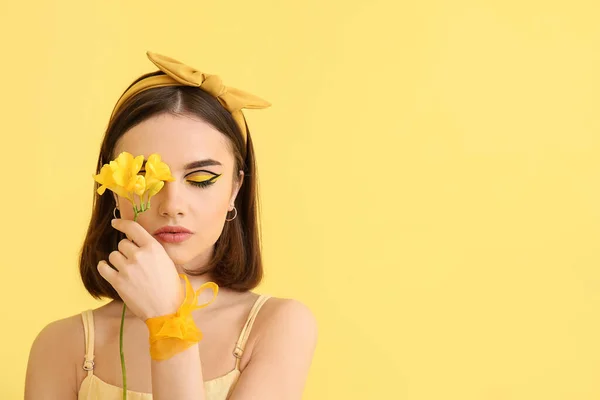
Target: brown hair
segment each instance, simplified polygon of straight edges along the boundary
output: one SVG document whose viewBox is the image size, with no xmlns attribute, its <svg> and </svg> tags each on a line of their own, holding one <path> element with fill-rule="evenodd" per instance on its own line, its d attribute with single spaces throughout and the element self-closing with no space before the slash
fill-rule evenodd
<svg viewBox="0 0 600 400">
<path fill-rule="evenodd" d="M 244 181 L 234 202 L 239 215 L 234 220 L 226 222 L 220 237 L 216 242 L 213 256 L 206 269 L 199 271 L 184 271 L 190 275 L 201 275 L 209 270 L 213 275 L 213 279 L 219 286 L 239 291 L 251 290 L 259 284 L 263 275 L 260 239 L 258 188 L 254 149 L 248 128 L 246 144 L 239 129 L 230 113 L 211 95 L 196 87 L 184 86 L 169 86 L 149 89 L 134 96 L 122 106 L 109 123 L 102 142 L 98 160 L 96 174 L 100 172 L 101 167 L 115 158 L 114 150 L 118 140 L 131 128 L 149 118 L 164 113 L 196 116 L 209 123 L 228 138 L 235 160 L 234 179 L 239 179 L 237 171 L 244 170 Z M 119 241 L 125 237 L 122 233 L 112 228 L 110 223 L 115 205 L 114 196 L 105 194 L 101 196 L 94 191 L 93 209 L 89 226 L 81 249 L 79 267 L 81 278 L 86 289 L 94 298 L 108 297 L 114 300 L 120 300 L 118 293 L 97 271 L 97 265 L 101 259 L 108 261 L 108 255 L 117 248 Z M 139 77 L 132 85 L 145 78 L 163 73 L 159 71 Z"/>
</svg>

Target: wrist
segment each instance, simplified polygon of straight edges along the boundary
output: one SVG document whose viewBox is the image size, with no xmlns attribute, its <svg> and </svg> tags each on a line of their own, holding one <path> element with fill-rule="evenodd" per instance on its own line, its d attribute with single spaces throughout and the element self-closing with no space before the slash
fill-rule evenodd
<svg viewBox="0 0 600 400">
<path fill-rule="evenodd" d="M 176 311 L 163 315 L 156 316 L 144 319 L 147 327 L 148 327 L 149 333 L 150 355 L 153 360 L 164 360 L 169 358 L 176 354 L 185 350 L 194 345 L 202 339 L 202 333 L 197 327 L 192 316 L 193 311 L 207 306 L 214 301 L 218 293 L 218 286 L 213 282 L 207 282 L 200 286 L 198 290 L 194 291 L 187 277 L 183 275 L 185 282 L 185 297 Z M 201 305 L 197 305 L 197 299 L 200 292 L 205 289 L 209 289 L 213 291 L 213 298 L 208 302 Z"/>
<path fill-rule="evenodd" d="M 167 315 L 146 319 L 145 323 L 149 332 L 150 355 L 153 360 L 165 360 L 199 342 L 202 338 L 202 333 L 197 327 L 191 314 L 185 314 L 175 313 Z"/>
<path fill-rule="evenodd" d="M 146 313 L 142 318 L 142 319 L 145 323 L 147 320 L 164 317 L 164 318 L 169 317 L 175 316 L 177 313 L 178 309 L 172 307 L 168 309 L 157 310 L 153 310 Z"/>
</svg>

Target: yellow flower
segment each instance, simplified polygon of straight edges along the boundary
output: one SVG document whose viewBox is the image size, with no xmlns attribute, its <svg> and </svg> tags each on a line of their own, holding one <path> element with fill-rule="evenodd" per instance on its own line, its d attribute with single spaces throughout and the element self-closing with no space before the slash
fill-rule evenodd
<svg viewBox="0 0 600 400">
<path fill-rule="evenodd" d="M 112 190 L 121 196 L 126 197 L 126 194 L 122 188 L 118 187 L 113 177 L 113 169 L 106 163 L 101 169 L 100 174 L 93 176 L 96 182 L 98 182 L 101 186 L 97 189 L 97 193 L 102 196 L 106 189 Z"/>
<path fill-rule="evenodd" d="M 149 208 L 149 204 L 150 198 L 158 193 L 163 187 L 165 181 L 174 181 L 175 179 L 171 174 L 169 166 L 165 163 L 161 161 L 160 155 L 156 154 L 151 154 L 148 159 L 145 166 L 146 170 L 145 176 L 146 192 L 148 195 L 148 203 L 147 208 Z"/>
<path fill-rule="evenodd" d="M 113 191 L 118 195 L 127 199 L 133 204 L 135 203 L 134 194 L 141 196 L 146 189 L 146 183 L 144 177 L 138 174 L 144 160 L 144 156 L 133 157 L 130 153 L 122 152 L 115 160 L 103 165 L 98 175 L 94 175 L 94 180 L 102 185 L 96 190 L 101 196 L 108 189 Z"/>
<path fill-rule="evenodd" d="M 138 214 L 146 210 L 150 207 L 150 198 L 158 193 L 164 186 L 164 181 L 174 181 L 175 179 L 170 172 L 169 166 L 161 160 L 160 154 L 151 154 L 146 163 L 146 171 L 145 176 L 138 174 L 144 162 L 144 156 L 141 155 L 136 157 L 127 152 L 121 152 L 116 159 L 102 166 L 100 173 L 92 176 L 101 185 L 97 190 L 97 194 L 101 195 L 108 189 L 131 202 L 133 206 L 136 220 Z M 139 195 L 141 204 L 136 205 L 134 195 Z M 145 203 L 143 197 L 148 193 L 148 199 Z"/>
<path fill-rule="evenodd" d="M 127 152 L 121 152 L 117 158 L 109 163 L 110 166 L 113 172 L 113 178 L 117 186 L 123 188 L 128 193 L 132 194 L 130 198 L 133 203 L 133 194 L 140 196 L 145 192 L 145 178 L 138 174 L 142 166 L 144 158 L 142 155 L 135 157 Z"/>
<path fill-rule="evenodd" d="M 94 175 L 94 179 L 101 184 L 97 191 L 101 196 L 107 188 L 118 195 L 127 199 L 133 204 L 135 203 L 134 194 L 141 196 L 145 191 L 146 186 L 144 176 L 138 174 L 143 162 L 143 156 L 133 157 L 130 153 L 122 152 L 117 158 L 109 163 L 102 166 L 100 174 Z"/>
</svg>

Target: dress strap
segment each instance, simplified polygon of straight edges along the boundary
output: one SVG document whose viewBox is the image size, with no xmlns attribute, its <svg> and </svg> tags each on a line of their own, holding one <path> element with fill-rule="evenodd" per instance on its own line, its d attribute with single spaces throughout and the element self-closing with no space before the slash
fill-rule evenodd
<svg viewBox="0 0 600 400">
<path fill-rule="evenodd" d="M 88 371 L 88 375 L 92 375 L 94 367 L 94 325 L 93 313 L 91 309 L 85 311 L 81 313 L 82 315 L 84 330 L 86 351 L 85 353 L 83 367 L 84 370 Z"/>
<path fill-rule="evenodd" d="M 236 369 L 240 370 L 239 369 L 241 359 L 248 339 L 253 325 L 257 315 L 264 303 L 271 297 L 267 295 L 260 295 L 254 304 L 251 310 L 237 342 L 233 354 L 236 358 Z"/>
</svg>

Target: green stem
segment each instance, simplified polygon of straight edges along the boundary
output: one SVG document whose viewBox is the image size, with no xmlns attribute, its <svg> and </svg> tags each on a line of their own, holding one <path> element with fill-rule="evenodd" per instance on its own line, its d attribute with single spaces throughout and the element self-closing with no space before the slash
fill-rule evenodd
<svg viewBox="0 0 600 400">
<path fill-rule="evenodd" d="M 123 348 L 123 332 L 125 316 L 126 306 L 125 302 L 123 302 L 123 308 L 121 321 L 120 332 L 120 354 L 122 371 L 123 389 L 123 400 L 127 400 L 127 384 L 126 375 L 125 362 Z"/>
<path fill-rule="evenodd" d="M 127 386 L 126 371 L 124 355 L 123 346 L 123 337 L 125 317 L 126 309 L 126 305 L 123 300 L 123 307 L 121 320 L 120 331 L 120 356 L 122 372 L 123 390 L 123 400 L 127 400 Z M 134 221 L 137 221 L 138 215 L 139 214 L 136 206 L 134 204 Z"/>
</svg>

